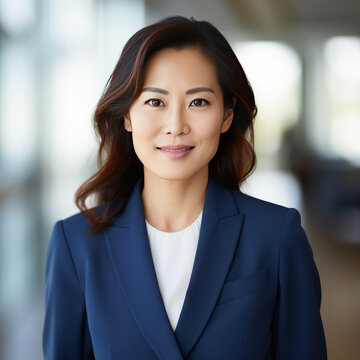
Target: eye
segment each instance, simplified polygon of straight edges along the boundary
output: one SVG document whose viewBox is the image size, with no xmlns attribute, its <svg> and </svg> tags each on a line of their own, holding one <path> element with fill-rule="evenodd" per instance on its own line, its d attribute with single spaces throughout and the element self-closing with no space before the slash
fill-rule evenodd
<svg viewBox="0 0 360 360">
<path fill-rule="evenodd" d="M 164 103 L 159 99 L 150 99 L 146 101 L 145 104 L 148 104 L 153 107 L 157 107 L 164 106 Z"/>
<path fill-rule="evenodd" d="M 200 99 L 196 99 L 191 102 L 190 106 L 198 107 L 202 107 L 209 104 L 209 102 L 207 100 L 199 98 Z"/>
</svg>

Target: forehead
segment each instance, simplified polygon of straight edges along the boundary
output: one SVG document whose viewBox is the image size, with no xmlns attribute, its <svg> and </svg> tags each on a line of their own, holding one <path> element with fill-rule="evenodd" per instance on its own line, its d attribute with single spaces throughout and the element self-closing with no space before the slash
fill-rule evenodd
<svg viewBox="0 0 360 360">
<path fill-rule="evenodd" d="M 220 86 L 218 83 L 215 66 L 211 59 L 198 49 L 194 47 L 186 47 L 181 49 L 169 48 L 160 50 L 153 55 L 148 61 L 144 70 L 144 86 L 149 85 L 153 85 L 156 83 L 168 83 L 174 85 L 179 85 L 186 83 L 196 85 L 206 85 L 216 87 Z"/>
</svg>

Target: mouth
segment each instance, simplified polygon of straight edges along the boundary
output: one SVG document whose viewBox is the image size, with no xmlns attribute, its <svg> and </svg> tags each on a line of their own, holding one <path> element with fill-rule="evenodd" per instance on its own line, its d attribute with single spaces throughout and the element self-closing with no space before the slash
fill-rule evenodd
<svg viewBox="0 0 360 360">
<path fill-rule="evenodd" d="M 168 152 L 177 152 L 188 151 L 194 148 L 196 146 L 180 145 L 168 145 L 161 147 L 157 147 L 157 149 Z"/>
<path fill-rule="evenodd" d="M 173 159 L 177 159 L 182 158 L 188 155 L 195 146 L 186 145 L 180 144 L 182 145 L 169 145 L 158 147 L 156 148 L 159 150 L 165 155 Z"/>
</svg>

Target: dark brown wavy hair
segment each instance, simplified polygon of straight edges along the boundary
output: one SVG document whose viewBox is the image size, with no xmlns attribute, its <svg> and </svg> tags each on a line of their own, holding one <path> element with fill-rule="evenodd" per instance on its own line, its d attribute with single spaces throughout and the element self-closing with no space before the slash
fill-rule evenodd
<svg viewBox="0 0 360 360">
<path fill-rule="evenodd" d="M 225 109 L 233 107 L 233 98 L 236 98 L 233 120 L 230 129 L 221 135 L 218 150 L 209 164 L 209 174 L 224 186 L 231 190 L 239 191 L 239 186 L 254 170 L 256 162 L 254 147 L 253 123 L 257 110 L 253 92 L 242 67 L 228 42 L 218 30 L 208 22 L 176 16 L 168 18 L 139 30 L 127 42 L 94 112 L 94 126 L 100 142 L 98 153 L 98 171 L 81 185 L 75 195 L 75 203 L 89 221 L 93 233 L 103 231 L 123 211 L 135 183 L 143 174 L 143 166 L 134 151 L 131 134 L 124 129 L 124 116 L 128 113 L 131 106 L 141 93 L 144 76 L 144 68 L 151 55 L 164 48 L 174 48 L 179 49 L 189 46 L 197 48 L 211 60 L 215 66 L 219 83 L 222 89 Z M 86 203 L 89 196 L 94 197 L 96 207 L 90 209 Z"/>
</svg>

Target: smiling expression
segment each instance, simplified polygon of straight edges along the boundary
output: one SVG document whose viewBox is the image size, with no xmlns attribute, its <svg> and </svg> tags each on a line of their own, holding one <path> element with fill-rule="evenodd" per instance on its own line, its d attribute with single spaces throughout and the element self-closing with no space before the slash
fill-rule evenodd
<svg viewBox="0 0 360 360">
<path fill-rule="evenodd" d="M 124 125 L 126 130 L 132 133 L 134 148 L 137 155 L 144 166 L 144 176 L 155 176 L 165 179 L 173 180 L 188 179 L 195 176 L 208 176 L 208 169 L 209 163 L 218 149 L 220 134 L 228 130 L 231 124 L 233 116 L 232 109 L 224 109 L 222 91 L 217 79 L 215 67 L 210 59 L 197 49 L 192 47 L 187 47 L 180 50 L 168 48 L 156 52 L 149 60 L 144 70 L 144 82 L 141 94 L 131 106 L 129 112 L 125 117 Z"/>
</svg>

